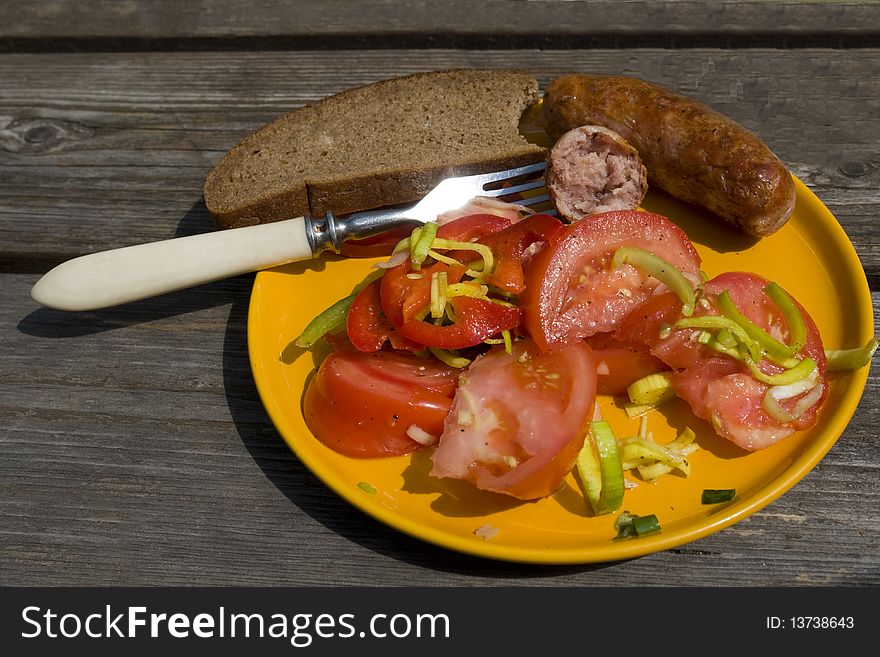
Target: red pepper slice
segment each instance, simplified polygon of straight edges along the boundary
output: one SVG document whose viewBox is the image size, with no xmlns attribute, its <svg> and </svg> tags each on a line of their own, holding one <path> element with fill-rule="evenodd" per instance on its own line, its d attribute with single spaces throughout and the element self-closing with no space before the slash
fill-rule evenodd
<svg viewBox="0 0 880 657">
<path fill-rule="evenodd" d="M 522 311 L 517 307 L 503 305 L 480 298 L 461 296 L 452 300 L 457 320 L 450 325 L 440 326 L 419 319 L 415 319 L 394 325 L 397 331 L 406 338 L 429 346 L 444 349 L 459 349 L 474 346 L 504 330 L 515 329 L 520 323 Z"/>
<path fill-rule="evenodd" d="M 489 214 L 475 214 L 459 218 L 438 227 L 437 238 L 468 242 L 511 227 L 511 221 L 506 218 Z"/>
</svg>

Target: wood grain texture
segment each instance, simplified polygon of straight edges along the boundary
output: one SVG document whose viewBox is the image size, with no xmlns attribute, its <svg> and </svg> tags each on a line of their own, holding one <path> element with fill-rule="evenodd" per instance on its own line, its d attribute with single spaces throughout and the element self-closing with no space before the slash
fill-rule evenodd
<svg viewBox="0 0 880 657">
<path fill-rule="evenodd" d="M 37 275 L 59 261 L 85 252 L 212 229 L 200 196 L 205 174 L 235 141 L 282 112 L 340 90 L 394 75 L 453 66 L 525 67 L 543 80 L 575 70 L 640 75 L 702 99 L 757 131 L 833 211 L 853 240 L 872 284 L 875 313 L 880 303 L 880 245 L 875 217 L 880 194 L 880 51 L 875 49 L 735 50 L 435 50 L 251 52 L 0 54 L 0 271 L 0 456 L 0 585 L 168 584 L 565 586 L 718 585 L 880 585 L 878 491 L 880 378 L 875 364 L 855 420 L 821 463 L 786 495 L 741 523 L 690 545 L 626 562 L 590 566 L 542 567 L 492 562 L 435 548 L 383 526 L 340 500 L 303 467 L 278 436 L 261 405 L 249 369 L 246 345 L 247 304 L 252 277 L 245 276 L 105 311 L 69 314 L 38 308 L 28 297 Z"/>
<path fill-rule="evenodd" d="M 877 38 L 880 8 L 869 0 L 830 1 L 762 0 L 719 0 L 710 3 L 700 0 L 523 0 L 451 0 L 439 3 L 425 0 L 309 0 L 292 3 L 281 0 L 266 0 L 244 3 L 228 0 L 121 2 L 111 0 L 5 2 L 13 19 L 0 23 L 0 36 L 7 39 L 3 49 L 189 49 L 198 47 L 311 49 L 319 47 L 474 47 L 487 46 L 604 47 L 723 45 L 814 45 L 819 40 L 834 39 L 837 45 L 868 45 Z"/>
</svg>

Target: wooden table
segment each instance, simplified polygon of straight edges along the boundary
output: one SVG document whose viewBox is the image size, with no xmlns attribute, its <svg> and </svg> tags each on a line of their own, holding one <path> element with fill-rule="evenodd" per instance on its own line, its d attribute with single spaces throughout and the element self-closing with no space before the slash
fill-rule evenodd
<svg viewBox="0 0 880 657">
<path fill-rule="evenodd" d="M 625 562 L 588 566 L 546 567 L 495 562 L 454 553 L 409 538 L 361 514 L 322 485 L 290 452 L 270 422 L 255 391 L 245 346 L 250 275 L 103 311 L 67 314 L 38 307 L 28 293 L 41 274 L 64 259 L 99 250 L 212 230 L 201 194 L 204 177 L 225 151 L 246 134 L 282 112 L 347 88 L 400 74 L 447 67 L 523 67 L 544 81 L 571 70 L 641 76 L 706 101 L 759 133 L 838 218 L 861 257 L 877 308 L 880 291 L 880 37 L 880 6 L 870 2 L 671 1 L 663 2 L 319 2 L 113 2 L 109 0 L 26 2 L 2 1 L 0 29 L 0 304 L 0 583 L 26 585 L 533 585 L 863 586 L 880 584 L 878 377 L 875 367 L 856 415 L 837 444 L 813 471 L 781 499 L 729 529 L 674 550 Z"/>
</svg>

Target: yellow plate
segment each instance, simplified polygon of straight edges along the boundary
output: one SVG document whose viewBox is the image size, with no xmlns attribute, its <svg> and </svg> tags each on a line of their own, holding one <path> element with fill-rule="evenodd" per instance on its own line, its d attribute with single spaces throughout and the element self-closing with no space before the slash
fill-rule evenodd
<svg viewBox="0 0 880 657">
<path fill-rule="evenodd" d="M 320 355 L 300 352 L 291 343 L 310 319 L 332 302 L 346 295 L 371 271 L 372 260 L 349 260 L 338 258 L 265 270 L 257 275 L 250 303 L 248 329 L 250 361 L 260 396 L 279 433 L 298 457 L 325 484 L 362 511 L 405 533 L 453 550 L 503 560 L 544 563 L 588 563 L 630 558 L 682 545 L 733 524 L 769 504 L 799 481 L 827 453 L 846 427 L 861 397 L 869 368 L 833 379 L 818 425 L 759 452 L 747 454 L 717 436 L 707 424 L 694 418 L 683 402 L 673 401 L 650 415 L 650 428 L 659 442 L 668 442 L 685 424 L 696 431 L 701 449 L 690 458 L 692 472 L 688 479 L 671 474 L 652 484 L 643 483 L 625 493 L 623 509 L 638 514 L 656 514 L 663 528 L 659 534 L 615 542 L 614 514 L 593 518 L 572 475 L 554 496 L 535 502 L 520 502 L 501 495 L 481 492 L 464 482 L 429 478 L 429 454 L 424 451 L 411 456 L 371 460 L 350 459 L 327 449 L 308 432 L 301 411 L 301 398 Z M 780 283 L 800 300 L 817 322 L 827 348 L 845 348 L 863 345 L 874 333 L 870 294 L 859 259 L 842 228 L 820 200 L 797 180 L 797 206 L 790 222 L 774 236 L 755 242 L 663 194 L 650 193 L 644 208 L 666 215 L 686 230 L 703 258 L 703 268 L 709 276 L 730 270 L 753 271 Z M 600 398 L 603 413 L 620 436 L 634 433 L 638 427 L 611 398 Z M 712 506 L 701 505 L 701 492 L 707 488 L 736 488 L 737 500 Z M 364 482 L 376 490 L 370 493 L 357 485 Z"/>
</svg>

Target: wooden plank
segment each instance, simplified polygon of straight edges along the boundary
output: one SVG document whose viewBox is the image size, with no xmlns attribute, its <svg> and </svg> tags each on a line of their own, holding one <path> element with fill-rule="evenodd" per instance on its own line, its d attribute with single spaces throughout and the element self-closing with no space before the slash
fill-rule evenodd
<svg viewBox="0 0 880 657">
<path fill-rule="evenodd" d="M 793 45 L 821 45 L 821 39 L 836 38 L 836 44 L 876 42 L 879 8 L 870 1 L 719 0 L 711 3 L 704 0 L 597 0 L 583 1 L 533 0 L 521 2 L 506 0 L 430 2 L 426 0 L 380 0 L 306 1 L 262 0 L 242 4 L 233 0 L 198 0 L 182 3 L 172 0 L 121 3 L 114 0 L 82 0 L 77 2 L 51 1 L 18 3 L 8 9 L 14 19 L 1 22 L 0 31 L 4 49 L 145 49 L 213 47 L 240 48 L 296 48 L 369 46 L 374 47 L 587 47 L 763 45 L 782 47 Z"/>
<path fill-rule="evenodd" d="M 173 53 L 46 55 L 1 55 L 0 60 L 0 243 L 0 266 L 8 271 L 40 272 L 61 260 L 92 251 L 211 230 L 211 224 L 200 195 L 204 177 L 225 151 L 249 132 L 283 112 L 341 90 L 391 76 L 444 67 L 523 67 L 544 82 L 569 71 L 628 74 L 656 81 L 708 103 L 757 132 L 825 202 L 850 234 L 872 281 L 880 276 L 880 249 L 874 224 L 880 190 L 880 50 L 691 50 L 687 52 L 649 49 L 624 51 L 454 51 L 450 50 L 232 53 Z"/>
<path fill-rule="evenodd" d="M 325 488 L 292 455 L 265 416 L 248 369 L 245 332 L 250 275 L 102 312 L 67 314 L 38 308 L 26 296 L 36 276 L 3 274 L 0 303 L 0 443 L 0 583 L 30 585 L 306 585 L 641 586 L 645 585 L 880 586 L 877 468 L 880 379 L 876 365 L 855 419 L 819 466 L 777 502 L 733 527 L 683 547 L 635 560 L 601 566 L 541 567 L 493 562 L 452 553 L 404 536 L 366 517 Z M 874 308 L 880 308 L 880 294 L 874 293 Z"/>
</svg>

